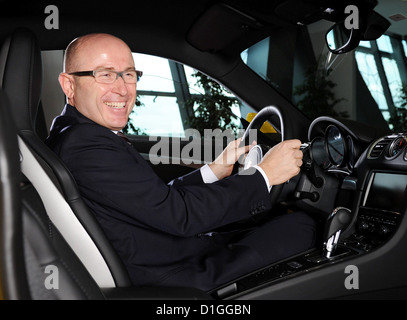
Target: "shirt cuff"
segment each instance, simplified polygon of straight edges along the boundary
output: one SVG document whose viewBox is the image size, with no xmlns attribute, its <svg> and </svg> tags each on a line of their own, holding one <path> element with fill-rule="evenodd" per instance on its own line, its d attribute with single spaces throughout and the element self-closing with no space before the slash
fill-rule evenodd
<svg viewBox="0 0 407 320">
<path fill-rule="evenodd" d="M 211 169 L 208 164 L 206 164 L 200 168 L 201 175 L 204 182 L 205 183 L 211 183 L 215 182 L 219 180 L 216 176 Z M 262 168 L 256 165 L 252 167 L 256 168 L 260 173 L 261 173 L 264 179 L 269 192 L 271 191 L 272 187 L 270 184 L 267 176 Z"/>
<path fill-rule="evenodd" d="M 257 169 L 262 175 L 265 181 L 269 192 L 271 191 L 272 187 L 270 184 L 267 176 L 263 169 L 257 165 L 252 166 Z"/>
<path fill-rule="evenodd" d="M 219 180 L 213 172 L 211 168 L 210 168 L 208 164 L 206 164 L 200 168 L 200 170 L 204 183 L 211 183 L 215 182 Z"/>
</svg>

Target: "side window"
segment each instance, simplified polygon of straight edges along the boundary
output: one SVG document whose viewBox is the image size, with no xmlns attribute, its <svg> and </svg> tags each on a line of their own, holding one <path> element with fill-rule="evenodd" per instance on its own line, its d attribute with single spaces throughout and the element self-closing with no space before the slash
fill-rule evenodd
<svg viewBox="0 0 407 320">
<path fill-rule="evenodd" d="M 186 129 L 194 129 L 202 135 L 205 129 L 233 130 L 238 135 L 241 127 L 240 117 L 252 111 L 247 111 L 248 107 L 243 105 L 237 98 L 216 82 L 190 67 L 162 58 L 143 54 L 133 53 L 136 68 L 143 71 L 143 75 L 138 84 L 136 105 L 131 113 L 128 124 L 124 130 L 127 134 L 139 135 L 158 136 L 184 137 Z"/>
<path fill-rule="evenodd" d="M 361 41 L 360 45 L 355 51 L 355 56 L 358 68 L 361 75 L 384 118 L 388 123 L 390 129 L 396 132 L 402 132 L 406 130 L 407 126 L 407 116 L 405 110 L 407 94 L 407 70 L 405 60 L 403 56 L 407 56 L 405 41 L 387 35 L 383 35 L 375 41 Z"/>
</svg>

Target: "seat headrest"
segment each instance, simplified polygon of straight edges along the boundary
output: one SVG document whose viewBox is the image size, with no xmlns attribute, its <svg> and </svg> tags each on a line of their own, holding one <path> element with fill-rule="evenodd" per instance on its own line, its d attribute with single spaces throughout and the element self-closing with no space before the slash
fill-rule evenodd
<svg viewBox="0 0 407 320">
<path fill-rule="evenodd" d="M 40 101 L 42 86 L 42 79 L 43 75 L 41 53 L 40 47 L 37 38 L 34 33 L 25 28 L 18 28 L 3 41 L 0 53 L 0 86 L 7 97 L 9 102 L 9 106 L 18 130 L 27 130 L 34 131 L 36 118 Z"/>
</svg>

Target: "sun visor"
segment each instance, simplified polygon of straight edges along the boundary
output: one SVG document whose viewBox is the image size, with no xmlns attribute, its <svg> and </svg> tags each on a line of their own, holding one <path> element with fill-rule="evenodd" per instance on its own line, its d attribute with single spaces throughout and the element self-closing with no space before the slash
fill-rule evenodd
<svg viewBox="0 0 407 320">
<path fill-rule="evenodd" d="M 223 50 L 237 41 L 246 35 L 252 30 L 256 30 L 262 28 L 263 25 L 255 19 L 225 4 L 215 4 L 202 14 L 193 25 L 187 34 L 187 40 L 191 45 L 200 50 L 206 52 L 215 52 Z"/>
</svg>

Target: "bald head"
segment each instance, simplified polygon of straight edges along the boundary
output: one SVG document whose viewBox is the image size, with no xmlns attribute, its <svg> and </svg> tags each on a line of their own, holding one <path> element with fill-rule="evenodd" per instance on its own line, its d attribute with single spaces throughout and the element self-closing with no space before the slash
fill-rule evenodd
<svg viewBox="0 0 407 320">
<path fill-rule="evenodd" d="M 65 52 L 64 63 L 64 72 L 71 72 L 80 71 L 81 64 L 83 55 L 83 51 L 91 49 L 97 49 L 97 46 L 102 46 L 105 44 L 113 45 L 117 44 L 126 48 L 130 53 L 131 51 L 127 44 L 122 40 L 112 35 L 103 33 L 95 33 L 82 36 L 75 39 L 68 45 Z"/>
</svg>

